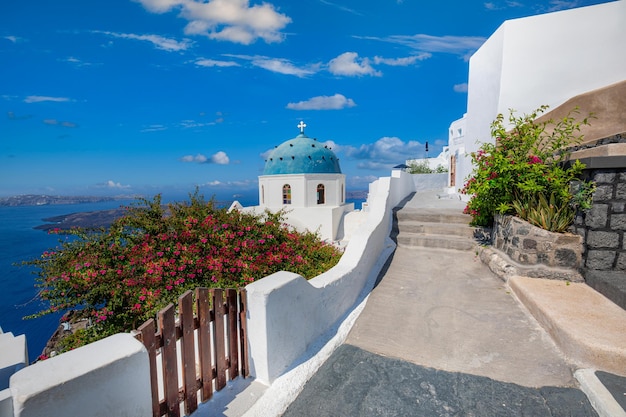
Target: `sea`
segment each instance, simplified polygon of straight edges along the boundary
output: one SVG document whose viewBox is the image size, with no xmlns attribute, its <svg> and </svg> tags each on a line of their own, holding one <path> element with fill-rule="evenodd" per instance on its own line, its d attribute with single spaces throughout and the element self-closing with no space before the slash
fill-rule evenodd
<svg viewBox="0 0 626 417">
<path fill-rule="evenodd" d="M 48 340 L 58 326 L 62 313 L 47 315 L 40 318 L 26 320 L 22 318 L 47 308 L 37 296 L 38 289 L 35 285 L 36 281 L 36 268 L 22 265 L 23 261 L 39 258 L 44 251 L 60 246 L 59 240 L 68 239 L 62 235 L 50 235 L 43 231 L 34 229 L 34 227 L 47 223 L 42 219 L 67 214 L 111 209 L 130 204 L 133 200 L 118 200 L 105 202 L 65 205 L 19 206 L 13 207 L 0 206 L 0 326 L 3 332 L 12 332 L 14 336 L 26 334 L 29 361 L 34 361 L 40 355 Z"/>
<path fill-rule="evenodd" d="M 37 296 L 38 290 L 36 286 L 37 268 L 22 265 L 23 261 L 37 259 L 46 251 L 60 246 L 60 241 L 69 238 L 63 235 L 51 235 L 33 228 L 46 223 L 43 219 L 67 214 L 111 209 L 129 205 L 136 200 L 117 200 L 104 202 L 64 205 L 19 206 L 14 207 L 0 206 L 0 327 L 3 332 L 12 332 L 14 336 L 26 334 L 29 361 L 35 361 L 58 326 L 62 313 L 52 314 L 34 319 L 24 319 L 24 317 L 34 314 L 47 307 Z M 240 199 L 243 206 L 258 204 L 258 201 Z M 355 203 L 355 208 L 360 209 L 362 200 L 346 200 Z M 186 199 L 182 198 L 168 201 L 181 201 Z"/>
</svg>

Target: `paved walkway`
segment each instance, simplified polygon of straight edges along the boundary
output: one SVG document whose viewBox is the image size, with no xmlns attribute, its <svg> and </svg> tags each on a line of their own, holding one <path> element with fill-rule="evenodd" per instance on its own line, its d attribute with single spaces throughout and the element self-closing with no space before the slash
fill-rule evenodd
<svg viewBox="0 0 626 417">
<path fill-rule="evenodd" d="M 393 256 L 380 282 L 373 291 L 346 341 L 319 370 L 283 416 L 536 416 L 597 416 L 585 395 L 579 388 L 571 366 L 549 336 L 510 292 L 506 284 L 483 264 L 474 253 L 466 251 L 399 248 Z M 415 195 L 404 207 L 462 210 L 464 204 L 460 201 L 437 199 L 435 193 Z M 622 388 L 618 378 L 617 391 Z"/>
</svg>

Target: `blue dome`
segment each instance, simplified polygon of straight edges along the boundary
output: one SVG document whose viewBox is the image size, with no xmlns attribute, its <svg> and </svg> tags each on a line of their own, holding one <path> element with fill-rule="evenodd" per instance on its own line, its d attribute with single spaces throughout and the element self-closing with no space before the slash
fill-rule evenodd
<svg viewBox="0 0 626 417">
<path fill-rule="evenodd" d="M 303 132 L 295 138 L 287 141 L 275 148 L 266 161 L 263 175 L 298 174 L 328 173 L 335 174 L 340 174 L 341 172 L 338 159 L 331 149 L 317 141 L 308 137 Z"/>
</svg>

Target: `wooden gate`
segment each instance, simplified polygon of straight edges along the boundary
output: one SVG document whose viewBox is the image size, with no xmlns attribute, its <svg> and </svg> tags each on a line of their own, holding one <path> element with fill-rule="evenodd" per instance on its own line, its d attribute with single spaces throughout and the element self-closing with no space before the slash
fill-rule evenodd
<svg viewBox="0 0 626 417">
<path fill-rule="evenodd" d="M 451 155 L 450 160 L 450 187 L 455 187 L 456 185 L 456 157 L 455 155 Z"/>
<path fill-rule="evenodd" d="M 139 327 L 137 337 L 147 349 L 149 354 L 153 417 L 181 416 L 181 403 L 184 404 L 184 413 L 188 415 L 197 409 L 199 392 L 201 403 L 209 400 L 214 392 L 213 385 L 215 381 L 215 391 L 219 391 L 226 386 L 227 379 L 232 380 L 240 375 L 245 378 L 248 374 L 247 342 L 246 331 L 246 297 L 244 288 L 239 293 L 234 289 L 218 289 L 196 288 L 194 297 L 192 291 L 187 291 L 178 299 L 178 320 L 176 320 L 176 308 L 172 303 L 158 313 L 158 329 L 154 319 L 150 319 Z M 179 360 L 182 365 L 179 370 Z"/>
</svg>

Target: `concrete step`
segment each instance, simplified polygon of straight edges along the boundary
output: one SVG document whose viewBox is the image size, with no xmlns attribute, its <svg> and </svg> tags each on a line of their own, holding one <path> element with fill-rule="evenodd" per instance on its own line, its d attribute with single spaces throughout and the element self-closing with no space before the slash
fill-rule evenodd
<svg viewBox="0 0 626 417">
<path fill-rule="evenodd" d="M 509 287 L 529 311 L 548 332 L 556 343 L 569 359 L 581 367 L 597 369 L 626 376 L 626 311 L 584 283 L 571 283 L 566 281 L 541 279 L 516 276 L 508 280 Z"/>
<path fill-rule="evenodd" d="M 477 247 L 477 242 L 470 238 L 466 237 L 450 235 L 434 235 L 428 234 L 406 233 L 401 231 L 396 238 L 398 246 L 408 248 L 433 248 L 446 249 L 461 250 L 465 251 L 472 250 Z"/>
<path fill-rule="evenodd" d="M 471 220 L 471 216 L 461 213 L 457 210 L 445 209 L 411 209 L 405 208 L 396 212 L 396 217 L 399 224 L 405 221 L 415 221 L 431 223 L 463 224 L 468 225 Z"/>
<path fill-rule="evenodd" d="M 471 238 L 475 236 L 476 229 L 465 224 L 451 223 L 438 223 L 424 222 L 412 220 L 405 220 L 399 223 L 399 229 L 401 233 L 410 233 L 435 235 L 456 236 Z"/>
<path fill-rule="evenodd" d="M 465 251 L 474 249 L 477 244 L 474 238 L 477 229 L 469 226 L 470 216 L 460 213 L 458 209 L 434 208 L 422 208 L 416 209 L 404 208 L 396 212 L 396 228 L 397 234 L 396 239 L 398 246 L 409 248 L 432 248 L 461 250 Z"/>
</svg>

